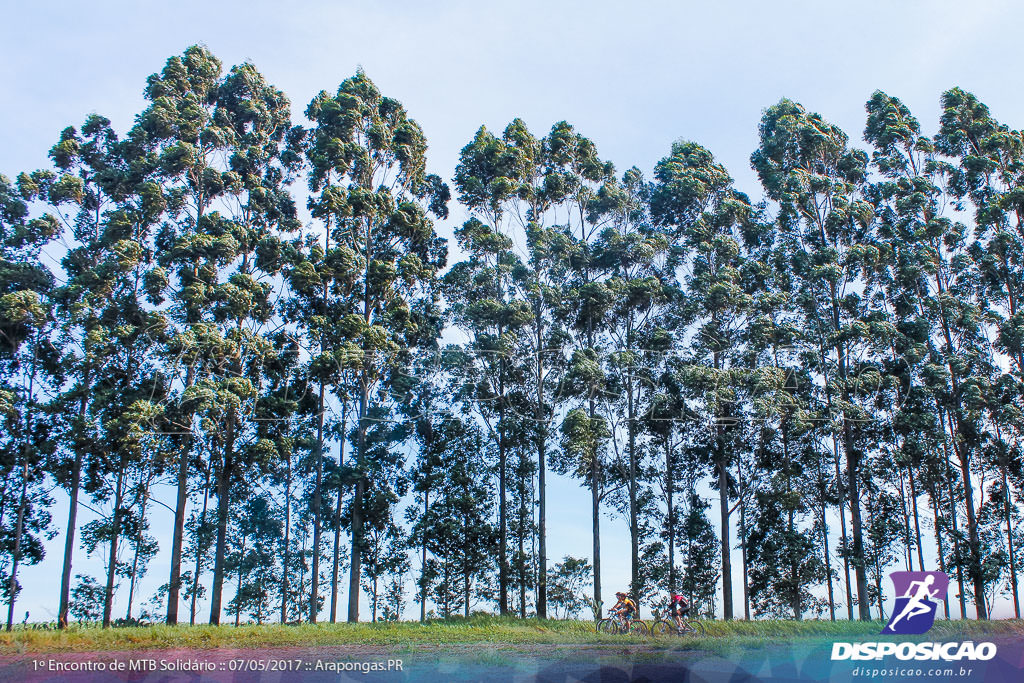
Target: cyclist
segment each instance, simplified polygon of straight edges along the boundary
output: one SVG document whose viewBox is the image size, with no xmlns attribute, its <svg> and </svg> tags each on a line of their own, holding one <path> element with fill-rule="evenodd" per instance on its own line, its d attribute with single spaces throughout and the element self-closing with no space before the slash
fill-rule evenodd
<svg viewBox="0 0 1024 683">
<path fill-rule="evenodd" d="M 624 628 L 628 628 L 628 620 L 637 618 L 639 611 L 637 604 L 625 592 L 616 592 L 617 601 L 610 611 L 610 614 L 618 618 Z"/>
<path fill-rule="evenodd" d="M 688 603 L 683 595 L 672 593 L 670 599 L 669 610 L 673 620 L 677 627 L 677 632 L 682 634 L 684 630 L 683 625 L 683 621 L 688 614 L 689 608 Z"/>
</svg>

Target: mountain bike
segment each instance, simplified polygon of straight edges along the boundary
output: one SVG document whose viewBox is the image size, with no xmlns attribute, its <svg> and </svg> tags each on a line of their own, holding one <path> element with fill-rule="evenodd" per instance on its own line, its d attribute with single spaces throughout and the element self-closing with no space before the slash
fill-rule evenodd
<svg viewBox="0 0 1024 683">
<path fill-rule="evenodd" d="M 704 626 L 701 622 L 689 620 L 686 616 L 681 618 L 682 626 L 678 628 L 667 612 L 660 613 L 655 611 L 655 620 L 652 625 L 650 631 L 652 635 L 693 635 L 706 636 L 706 631 Z"/>
<path fill-rule="evenodd" d="M 643 620 L 637 619 L 628 619 L 626 625 L 623 625 L 617 617 L 606 617 L 599 620 L 596 625 L 596 630 L 598 633 L 613 634 L 621 634 L 628 633 L 634 635 L 646 636 L 650 634 L 650 630 L 647 624 Z"/>
</svg>

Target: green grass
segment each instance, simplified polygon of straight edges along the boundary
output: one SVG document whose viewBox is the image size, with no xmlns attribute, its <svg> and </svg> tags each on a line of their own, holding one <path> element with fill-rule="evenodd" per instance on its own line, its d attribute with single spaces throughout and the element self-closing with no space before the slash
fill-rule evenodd
<svg viewBox="0 0 1024 683">
<path fill-rule="evenodd" d="M 878 635 L 884 622 L 776 621 L 704 622 L 709 634 L 704 638 L 650 638 L 596 634 L 592 621 L 544 621 L 480 616 L 465 619 L 438 620 L 422 624 L 415 622 L 390 623 L 214 626 L 152 626 L 103 629 L 93 626 L 73 626 L 61 632 L 20 627 L 9 633 L 0 633 L 0 654 L 157 649 L 244 649 L 343 646 L 362 646 L 392 650 L 433 650 L 453 646 L 487 643 L 510 648 L 540 644 L 644 647 L 659 649 L 697 649 L 717 651 L 738 647 L 759 647 L 783 643 L 854 638 L 886 639 Z M 1011 620 L 987 622 L 939 620 L 926 637 L 932 640 L 958 640 L 994 635 L 1024 635 L 1024 621 Z"/>
</svg>

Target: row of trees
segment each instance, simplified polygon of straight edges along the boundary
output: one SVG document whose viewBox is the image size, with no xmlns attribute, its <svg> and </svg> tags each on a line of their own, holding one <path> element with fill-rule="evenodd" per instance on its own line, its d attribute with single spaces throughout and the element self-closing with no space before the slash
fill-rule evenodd
<svg viewBox="0 0 1024 683">
<path fill-rule="evenodd" d="M 628 524 L 632 593 L 647 600 L 668 589 L 685 592 L 700 612 L 734 618 L 733 561 L 741 562 L 743 616 L 884 616 L 883 579 L 889 567 L 939 568 L 955 578 L 960 616 L 987 617 L 999 596 L 1011 595 L 1016 616 L 1024 388 L 1024 135 L 997 122 L 979 100 L 957 88 L 944 93 L 938 134 L 927 138 L 904 103 L 879 91 L 868 102 L 863 152 L 840 129 L 785 98 L 764 112 L 752 161 L 766 199 L 754 203 L 708 150 L 694 142 L 676 141 L 649 181 L 637 167 L 621 173 L 565 121 L 538 138 L 517 118 L 498 135 L 482 127 L 461 152 L 452 184 L 426 172 L 426 138 L 398 101 L 382 95 L 362 71 L 308 103 L 305 125 L 292 124 L 289 100 L 247 62 L 228 71 L 205 48 L 191 47 L 147 80 L 145 109 L 122 137 L 98 114 L 63 132 L 49 154 L 54 167 L 0 180 L 0 566 L 11 628 L 22 568 L 39 562 L 60 527 L 64 542 L 58 621 L 66 625 L 71 609 L 111 624 L 115 592 L 126 600 L 129 619 L 158 538 L 170 541 L 171 574 L 154 600 L 173 624 L 208 598 L 211 624 L 227 609 L 236 619 L 336 620 L 343 595 L 353 622 L 365 591 L 374 618 L 400 618 L 411 593 L 425 619 L 429 601 L 442 616 L 493 605 L 503 614 L 578 614 L 588 580 L 596 612 L 601 611 L 601 522 L 612 512 Z M 574 478 L 591 494 L 592 557 L 548 564 L 546 479 L 551 471 Z M 452 188 L 468 218 L 455 232 L 454 264 L 433 222 L 448 217 Z M 79 549 L 104 558 L 104 583 L 71 572 Z M 173 529 L 151 529 L 152 509 L 161 504 L 173 512 Z M 51 519 L 55 489 L 70 497 L 67 520 Z M 152 494 L 161 485 L 176 493 L 167 503 Z M 295 200 L 303 184 L 307 220 Z"/>
</svg>

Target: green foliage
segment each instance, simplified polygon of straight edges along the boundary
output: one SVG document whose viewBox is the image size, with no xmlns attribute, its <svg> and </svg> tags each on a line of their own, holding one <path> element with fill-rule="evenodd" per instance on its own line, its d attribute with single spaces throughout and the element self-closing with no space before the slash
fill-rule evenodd
<svg viewBox="0 0 1024 683">
<path fill-rule="evenodd" d="M 702 616 L 734 616 L 734 576 L 744 574 L 744 612 L 801 619 L 858 607 L 862 620 L 883 612 L 886 573 L 939 563 L 982 617 L 1005 596 L 1017 603 L 1024 380 L 1024 134 L 1000 122 L 975 96 L 956 87 L 943 94 L 937 132 L 931 137 L 901 100 L 877 91 L 866 104 L 865 151 L 823 117 L 786 98 L 764 111 L 751 161 L 766 199 L 753 202 L 707 148 L 682 138 L 646 177 L 635 167 L 618 174 L 593 143 L 564 120 L 537 137 L 516 117 L 498 135 L 481 126 L 460 153 L 452 184 L 467 215 L 455 229 L 456 263 L 434 223 L 448 217 L 451 189 L 428 169 L 426 134 L 399 101 L 383 94 L 361 69 L 305 107 L 309 127 L 292 126 L 290 101 L 249 62 L 227 68 L 205 47 L 191 46 L 146 80 L 146 106 L 123 136 L 98 113 L 58 133 L 48 168 L 0 178 L 0 568 L 11 626 L 21 570 L 44 557 L 55 487 L 71 495 L 58 613 L 112 625 L 115 596 L 129 595 L 123 624 L 132 623 L 138 586 L 166 531 L 152 526 L 152 486 L 170 477 L 176 488 L 171 574 L 164 593 L 171 622 L 184 595 L 191 612 L 209 594 L 213 624 L 226 604 L 237 620 L 315 620 L 329 600 L 336 619 L 340 570 L 348 555 L 348 619 L 358 620 L 361 591 L 369 593 L 372 619 L 401 620 L 411 573 L 421 611 L 467 618 L 423 627 L 426 641 L 452 633 L 553 643 L 523 625 L 471 615 L 476 607 L 566 617 L 602 609 L 601 526 L 611 516 L 627 523 L 632 593 L 655 605 L 663 591 L 680 590 Z M 548 564 L 547 493 L 549 469 L 577 480 L 591 492 L 592 556 Z M 390 631 L 329 628 L 325 637 L 379 643 L 408 632 L 405 624 Z M 69 573 L 78 546 L 105 563 L 106 582 Z M 720 627 L 722 637 L 755 637 L 760 626 Z M 569 642 L 585 642 L 578 625 L 558 626 Z M 281 631 L 254 629 L 239 639 L 254 643 Z M 717 496 L 717 523 L 708 520 L 708 491 Z"/>
</svg>

